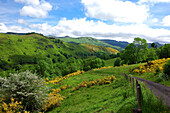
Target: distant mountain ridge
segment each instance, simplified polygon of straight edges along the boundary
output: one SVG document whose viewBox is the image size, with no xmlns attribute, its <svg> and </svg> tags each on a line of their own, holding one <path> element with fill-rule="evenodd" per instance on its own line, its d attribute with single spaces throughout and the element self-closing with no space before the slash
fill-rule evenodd
<svg viewBox="0 0 170 113">
<path fill-rule="evenodd" d="M 122 48 L 124 48 L 129 44 L 131 43 L 124 41 L 119 41 L 106 39 L 101 39 L 103 40 L 99 40 L 101 41 L 109 44 L 114 46 L 118 46 Z M 161 44 L 158 42 L 153 42 L 158 45 L 156 46 L 159 47 L 160 47 L 164 45 L 165 44 Z M 151 48 L 151 44 L 153 43 L 148 43 L 148 47 Z"/>
<path fill-rule="evenodd" d="M 119 41 L 106 39 L 103 39 L 99 41 L 101 41 L 107 43 L 111 45 L 118 46 L 122 48 L 125 48 L 129 43 L 130 45 L 130 43 L 123 41 Z"/>
<path fill-rule="evenodd" d="M 91 37 L 84 37 L 74 38 L 67 36 L 63 37 L 55 37 L 69 43 L 73 43 L 78 44 L 84 43 L 92 45 L 101 46 L 107 47 L 111 47 L 120 51 L 121 51 L 129 44 L 131 43 L 124 41 L 119 41 L 107 39 L 103 39 L 99 40 Z M 153 42 L 157 44 L 157 47 L 160 47 L 164 45 L 165 44 L 161 44 L 158 42 Z M 148 47 L 151 48 L 151 44 L 153 43 L 148 43 Z"/>
</svg>

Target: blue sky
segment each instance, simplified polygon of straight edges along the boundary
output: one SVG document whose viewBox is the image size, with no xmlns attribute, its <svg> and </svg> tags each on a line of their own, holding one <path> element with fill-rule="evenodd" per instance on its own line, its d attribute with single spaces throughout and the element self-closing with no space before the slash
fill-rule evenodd
<svg viewBox="0 0 170 113">
<path fill-rule="evenodd" d="M 139 37 L 144 38 L 149 42 L 170 43 L 170 0 L 0 0 L 0 32 L 36 32 L 41 33 L 45 35 L 64 36 L 68 35 L 72 37 L 82 37 L 86 36 L 93 37 L 99 39 L 109 39 L 121 41 L 125 41 L 132 42 L 135 37 Z"/>
</svg>

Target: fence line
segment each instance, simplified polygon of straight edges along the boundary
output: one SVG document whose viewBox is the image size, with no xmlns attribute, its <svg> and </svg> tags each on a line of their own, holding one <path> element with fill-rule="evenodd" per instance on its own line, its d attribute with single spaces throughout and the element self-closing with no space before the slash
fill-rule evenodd
<svg viewBox="0 0 170 113">
<path fill-rule="evenodd" d="M 141 85 L 139 84 L 137 78 L 136 80 L 136 88 L 137 96 L 138 104 L 138 108 L 134 108 L 132 109 L 133 113 L 142 113 L 142 108 L 141 104 L 142 100 L 142 96 Z M 127 80 L 131 83 L 132 81 L 133 85 L 133 93 L 135 93 L 135 89 L 134 85 L 135 83 L 134 79 L 136 78 L 132 77 L 131 77 L 127 75 L 125 73 L 123 74 Z"/>
</svg>

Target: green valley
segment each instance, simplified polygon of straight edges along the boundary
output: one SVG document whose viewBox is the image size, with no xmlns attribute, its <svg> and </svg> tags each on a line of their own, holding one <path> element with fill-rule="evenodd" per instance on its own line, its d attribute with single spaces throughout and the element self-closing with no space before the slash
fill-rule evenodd
<svg viewBox="0 0 170 113">
<path fill-rule="evenodd" d="M 130 77 L 137 77 L 142 78 L 168 86 L 170 86 L 169 71 L 170 62 L 169 61 L 170 54 L 169 53 L 169 44 L 165 44 L 164 46 L 158 48 L 153 45 L 150 49 L 148 46 L 146 40 L 138 37 L 134 39 L 134 42 L 127 45 L 123 51 L 119 51 L 109 46 L 100 45 L 101 42 L 96 39 L 91 38 L 74 39 L 75 40 L 82 40 L 78 42 L 63 41 L 62 38 L 58 39 L 53 37 L 47 37 L 37 33 L 15 34 L 10 34 L 0 33 L 0 50 L 1 54 L 0 59 L 0 112 L 5 113 L 9 113 L 22 112 L 26 113 L 33 112 L 45 112 L 54 113 L 59 112 L 63 113 L 70 112 L 81 112 L 85 113 L 98 112 L 104 113 L 106 112 L 123 113 L 132 112 L 133 107 L 138 109 L 137 90 L 133 88 L 132 82 L 129 81 L 124 74 Z M 144 83 L 140 82 L 142 92 L 141 109 L 143 113 L 168 112 L 169 110 L 163 101 L 155 96 L 147 87 Z M 86 40 L 90 41 L 86 43 L 79 43 Z M 95 41 L 93 45 L 93 40 Z"/>
</svg>

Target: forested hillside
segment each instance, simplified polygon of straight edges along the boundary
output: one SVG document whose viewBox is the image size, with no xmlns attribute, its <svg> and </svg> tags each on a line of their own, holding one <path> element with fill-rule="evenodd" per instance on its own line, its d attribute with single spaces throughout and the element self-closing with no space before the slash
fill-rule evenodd
<svg viewBox="0 0 170 113">
<path fill-rule="evenodd" d="M 104 66 L 104 64 L 102 64 L 102 60 L 99 58 L 106 59 L 111 58 L 116 55 L 119 51 L 116 50 L 108 47 L 94 46 L 82 44 L 70 43 L 65 42 L 59 39 L 46 37 L 40 34 L 34 33 L 29 33 L 24 35 L 20 34 L 21 35 L 15 34 L 2 34 L 1 32 L 0 37 L 0 50 L 1 54 L 0 59 L 0 70 L 3 71 L 8 72 L 20 70 L 19 71 L 29 70 L 36 71 L 42 76 L 54 76 L 55 74 L 59 75 L 63 75 L 83 69 L 86 70 L 93 68 L 95 68 L 95 66 L 84 66 L 94 61 L 101 62 L 100 66 Z M 98 58 L 100 59 L 95 59 Z"/>
</svg>

